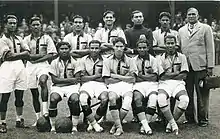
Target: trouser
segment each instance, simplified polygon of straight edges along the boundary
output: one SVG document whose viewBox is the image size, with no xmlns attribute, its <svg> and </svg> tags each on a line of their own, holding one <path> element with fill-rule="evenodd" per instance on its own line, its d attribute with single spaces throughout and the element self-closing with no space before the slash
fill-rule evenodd
<svg viewBox="0 0 220 139">
<path fill-rule="evenodd" d="M 186 110 L 185 114 L 186 120 L 190 121 L 191 122 L 208 122 L 208 118 L 209 100 L 209 94 L 210 90 L 207 88 L 205 84 L 201 88 L 199 85 L 199 82 L 202 81 L 205 83 L 204 80 L 204 79 L 207 75 L 207 71 L 206 70 L 200 71 L 193 71 L 192 67 L 190 67 L 189 70 L 186 81 L 186 88 L 189 98 L 189 104 L 187 109 Z M 196 93 L 197 97 L 197 101 L 196 102 L 194 98 L 195 96 Z M 193 93 L 195 92 L 195 94 Z M 197 110 L 196 108 L 197 106 Z"/>
</svg>

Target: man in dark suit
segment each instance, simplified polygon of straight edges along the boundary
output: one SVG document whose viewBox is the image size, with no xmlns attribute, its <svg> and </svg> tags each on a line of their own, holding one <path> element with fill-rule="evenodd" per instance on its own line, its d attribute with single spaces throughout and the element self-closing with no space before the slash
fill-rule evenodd
<svg viewBox="0 0 220 139">
<path fill-rule="evenodd" d="M 214 64 L 214 43 L 211 26 L 198 22 L 199 14 L 197 8 L 189 8 L 187 11 L 188 24 L 179 29 L 180 44 L 182 52 L 186 55 L 188 61 L 189 67 L 189 71 L 188 76 L 186 80 L 186 86 L 190 101 L 187 109 L 185 115 L 186 119 L 189 123 L 193 123 L 198 122 L 199 126 L 203 126 L 204 127 L 208 125 L 208 118 L 209 96 L 209 90 L 204 83 L 204 79 L 208 76 L 212 75 Z M 197 94 L 197 101 L 194 101 L 194 97 L 195 99 Z"/>
</svg>

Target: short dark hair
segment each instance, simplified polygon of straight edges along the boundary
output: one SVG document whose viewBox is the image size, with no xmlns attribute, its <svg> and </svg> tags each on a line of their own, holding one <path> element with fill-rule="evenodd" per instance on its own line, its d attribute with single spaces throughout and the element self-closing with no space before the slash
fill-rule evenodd
<svg viewBox="0 0 220 139">
<path fill-rule="evenodd" d="M 166 44 L 166 41 L 168 38 L 171 39 L 173 38 L 176 44 L 177 41 L 175 36 L 173 35 L 168 35 L 164 37 L 164 41 Z"/>
<path fill-rule="evenodd" d="M 62 42 L 58 42 L 56 46 L 57 50 L 63 45 L 67 45 L 70 49 L 71 48 L 70 44 L 67 42 L 60 41 Z"/>
<path fill-rule="evenodd" d="M 137 41 L 136 46 L 139 47 L 137 46 L 141 43 L 146 43 L 149 48 L 150 46 L 150 44 L 148 40 L 145 40 L 141 39 Z"/>
<path fill-rule="evenodd" d="M 105 17 L 108 13 L 109 15 L 109 13 L 113 15 L 114 18 L 115 16 L 115 12 L 111 11 L 112 10 L 107 10 L 107 11 L 103 13 L 103 17 Z"/>
<path fill-rule="evenodd" d="M 39 21 L 41 24 L 41 20 L 40 17 L 32 17 L 29 22 L 29 24 L 32 24 L 33 21 Z"/>
<path fill-rule="evenodd" d="M 135 17 L 134 16 L 134 14 L 138 13 L 142 13 L 143 14 L 140 10 L 136 10 L 131 13 L 131 18 Z"/>
<path fill-rule="evenodd" d="M 8 21 L 8 19 L 16 19 L 16 21 L 18 21 L 17 17 L 15 15 L 11 14 L 7 15 L 6 15 L 4 19 L 4 23 L 7 23 Z"/>
<path fill-rule="evenodd" d="M 73 15 L 72 21 L 75 22 L 73 21 L 77 18 L 81 18 L 83 21 L 84 23 L 84 21 L 83 17 L 79 15 L 75 15 L 74 17 Z"/>
<path fill-rule="evenodd" d="M 188 9 L 187 12 L 187 13 L 191 10 L 196 10 L 199 15 L 199 12 L 196 8 L 192 7 Z"/>
<path fill-rule="evenodd" d="M 165 16 L 169 18 L 170 20 L 171 18 L 171 14 L 168 12 L 161 12 L 159 15 L 159 19 L 160 19 Z"/>
<path fill-rule="evenodd" d="M 98 40 L 93 40 L 89 42 L 89 46 L 92 44 L 98 43 L 99 45 L 100 46 L 101 46 L 101 42 Z"/>
<path fill-rule="evenodd" d="M 116 37 L 113 41 L 113 45 L 114 45 L 118 42 L 122 42 L 123 44 L 124 45 L 125 45 L 125 41 L 124 38 L 120 37 Z"/>
</svg>

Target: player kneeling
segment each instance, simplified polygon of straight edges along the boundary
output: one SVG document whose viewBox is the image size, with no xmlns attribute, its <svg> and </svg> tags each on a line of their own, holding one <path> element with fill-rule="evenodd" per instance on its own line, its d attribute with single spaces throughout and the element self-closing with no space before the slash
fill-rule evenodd
<svg viewBox="0 0 220 139">
<path fill-rule="evenodd" d="M 72 117 L 72 122 L 73 126 L 72 131 L 77 131 L 77 127 L 80 113 L 79 96 L 78 92 L 80 87 L 80 82 L 79 84 L 80 78 L 80 68 L 79 64 L 75 59 L 70 56 L 70 45 L 66 42 L 61 42 L 57 44 L 57 47 L 59 55 L 59 57 L 58 58 L 52 61 L 50 74 L 52 79 L 53 84 L 51 88 L 50 100 L 49 111 L 49 115 L 52 128 L 51 131 L 55 131 L 55 118 L 57 115 L 57 106 L 58 102 L 60 102 L 64 96 L 68 98 L 68 104 Z"/>
<path fill-rule="evenodd" d="M 82 70 L 85 74 L 80 78 L 83 83 L 80 89 L 80 101 L 84 115 L 88 120 L 90 124 L 88 128 L 87 129 L 88 131 L 93 129 L 94 128 L 96 132 L 100 132 L 104 130 L 103 129 L 96 121 L 98 121 L 101 117 L 105 115 L 107 111 L 108 101 L 108 95 L 107 88 L 102 77 L 103 58 L 100 54 L 100 47 L 101 43 L 100 42 L 96 40 L 92 40 L 89 44 L 89 48 L 90 54 L 82 58 L 81 61 Z M 101 100 L 101 103 L 96 112 L 95 118 L 94 116 L 93 116 L 91 107 L 89 106 L 88 102 L 89 100 L 94 97 L 95 97 L 100 100 Z"/>
<path fill-rule="evenodd" d="M 134 61 L 132 58 L 130 58 L 124 54 L 125 45 L 125 41 L 122 37 L 117 37 L 113 42 L 114 55 L 103 61 L 103 67 L 102 76 L 103 76 L 108 87 L 109 93 L 108 97 L 109 99 L 110 106 L 109 107 L 112 117 L 114 121 L 114 125 L 109 132 L 117 136 L 121 135 L 123 132 L 121 122 L 127 114 L 130 108 L 131 108 L 131 104 L 133 95 L 133 84 L 135 81 L 135 77 L 138 73 L 138 71 Z M 116 103 L 118 99 L 120 99 L 121 96 L 123 99 L 122 103 L 122 107 L 120 110 L 120 117 L 119 114 L 119 108 Z"/>
<path fill-rule="evenodd" d="M 158 83 L 157 80 L 157 71 L 158 73 L 157 67 L 156 58 L 151 55 L 148 52 L 149 48 L 149 43 L 145 40 L 139 40 L 137 43 L 137 50 L 139 54 L 135 59 L 137 67 L 139 72 L 136 79 L 136 83 L 134 84 L 133 91 L 134 89 L 133 96 L 133 102 L 135 103 L 136 111 L 135 111 L 142 125 L 140 133 L 145 133 L 143 134 L 152 135 L 152 131 L 148 124 L 150 121 L 156 110 L 157 98 Z M 144 104 L 146 99 L 148 100 L 146 113 L 147 112 L 146 116 L 145 117 L 145 112 L 146 104 Z"/>
<path fill-rule="evenodd" d="M 158 57 L 158 67 L 160 79 L 159 78 L 158 97 L 158 103 L 161 110 L 165 117 L 168 122 L 166 129 L 166 132 L 175 132 L 175 134 L 178 134 L 178 126 L 176 122 L 186 109 L 188 105 L 189 101 L 189 100 L 185 87 L 185 82 L 182 80 L 186 78 L 188 70 L 188 66 L 187 61 L 185 55 L 182 54 L 177 52 L 175 46 L 176 48 L 176 40 L 175 36 L 173 36 L 169 35 L 165 37 L 166 52 Z M 168 101 L 169 97 L 173 97 L 178 100 L 179 100 L 179 104 L 178 105 L 174 111 L 174 114 L 172 115 Z"/>
</svg>

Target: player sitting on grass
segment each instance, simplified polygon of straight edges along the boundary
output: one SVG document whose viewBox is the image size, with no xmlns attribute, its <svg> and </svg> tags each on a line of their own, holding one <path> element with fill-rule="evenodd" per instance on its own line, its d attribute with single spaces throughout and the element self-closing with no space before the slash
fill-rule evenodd
<svg viewBox="0 0 220 139">
<path fill-rule="evenodd" d="M 157 92 L 158 88 L 157 75 L 158 72 L 156 58 L 151 55 L 148 53 L 149 49 L 149 45 L 148 41 L 144 40 L 139 40 L 137 43 L 137 50 L 139 54 L 139 55 L 135 57 L 136 64 L 139 72 L 136 79 L 136 83 L 134 84 L 133 91 L 134 89 L 133 96 L 133 100 L 135 104 L 136 108 L 136 113 L 142 125 L 140 133 L 145 133 L 143 134 L 152 135 L 152 131 L 148 124 L 150 121 L 156 110 L 157 98 Z M 147 112 L 146 117 L 145 115 L 145 111 Z M 146 103 L 145 105 L 146 101 L 147 99 L 147 105 Z"/>
<path fill-rule="evenodd" d="M 188 66 L 187 61 L 185 55 L 182 54 L 176 51 L 176 40 L 175 36 L 169 35 L 164 38 L 166 48 L 166 52 L 158 57 L 158 64 L 159 76 L 158 99 L 158 103 L 161 110 L 163 114 L 168 122 L 166 129 L 166 132 L 175 132 L 175 134 L 178 134 L 178 126 L 176 122 L 186 109 L 188 105 L 189 101 L 189 100 L 185 87 L 185 82 L 182 80 L 186 78 L 188 70 Z M 174 109 L 174 114 L 172 115 L 168 101 L 170 97 L 174 97 L 175 99 L 179 100 L 179 103 L 175 110 Z"/>
<path fill-rule="evenodd" d="M 102 43 L 97 40 L 92 40 L 89 44 L 89 46 L 90 54 L 82 58 L 81 61 L 82 70 L 85 74 L 81 77 L 82 85 L 80 89 L 80 101 L 84 115 L 88 120 L 90 123 L 90 127 L 86 130 L 91 130 L 93 127 L 97 133 L 103 131 L 103 128 L 99 126 L 99 124 L 95 121 L 97 120 L 98 121 L 101 117 L 105 115 L 107 110 L 108 104 L 108 91 L 103 79 L 102 78 L 103 57 L 100 54 L 100 48 L 101 44 Z M 92 97 L 95 97 L 100 100 L 101 100 L 101 103 L 96 112 L 95 119 L 92 113 L 92 110 L 88 103 Z"/>
<path fill-rule="evenodd" d="M 68 104 L 72 117 L 73 128 L 72 131 L 77 131 L 77 127 L 80 113 L 79 94 L 78 89 L 79 91 L 80 85 L 80 67 L 79 62 L 77 62 L 74 58 L 70 56 L 70 47 L 69 43 L 65 42 L 58 42 L 57 46 L 59 57 L 52 61 L 51 66 L 50 74 L 52 79 L 53 84 L 51 88 L 50 101 L 49 110 L 49 114 L 50 120 L 52 127 L 51 131 L 55 131 L 55 119 L 57 115 L 57 103 L 61 101 L 63 97 L 67 97 L 68 99 Z"/>
<path fill-rule="evenodd" d="M 114 125 L 109 132 L 117 136 L 121 135 L 123 132 L 122 126 L 121 122 L 127 114 L 130 108 L 131 108 L 131 104 L 133 95 L 132 91 L 133 84 L 135 81 L 135 77 L 138 73 L 138 71 L 135 63 L 133 59 L 129 57 L 124 54 L 125 45 L 125 41 L 123 38 L 119 37 L 113 41 L 113 44 L 114 54 L 103 62 L 103 66 L 102 75 L 103 76 L 108 87 L 109 95 L 108 94 L 109 102 L 110 106 L 109 107 L 112 117 L 114 121 Z M 118 99 L 120 99 L 121 96 L 123 98 L 122 107 L 119 113 L 119 108 L 116 103 Z M 119 115 L 120 112 L 120 117 Z"/>
</svg>

